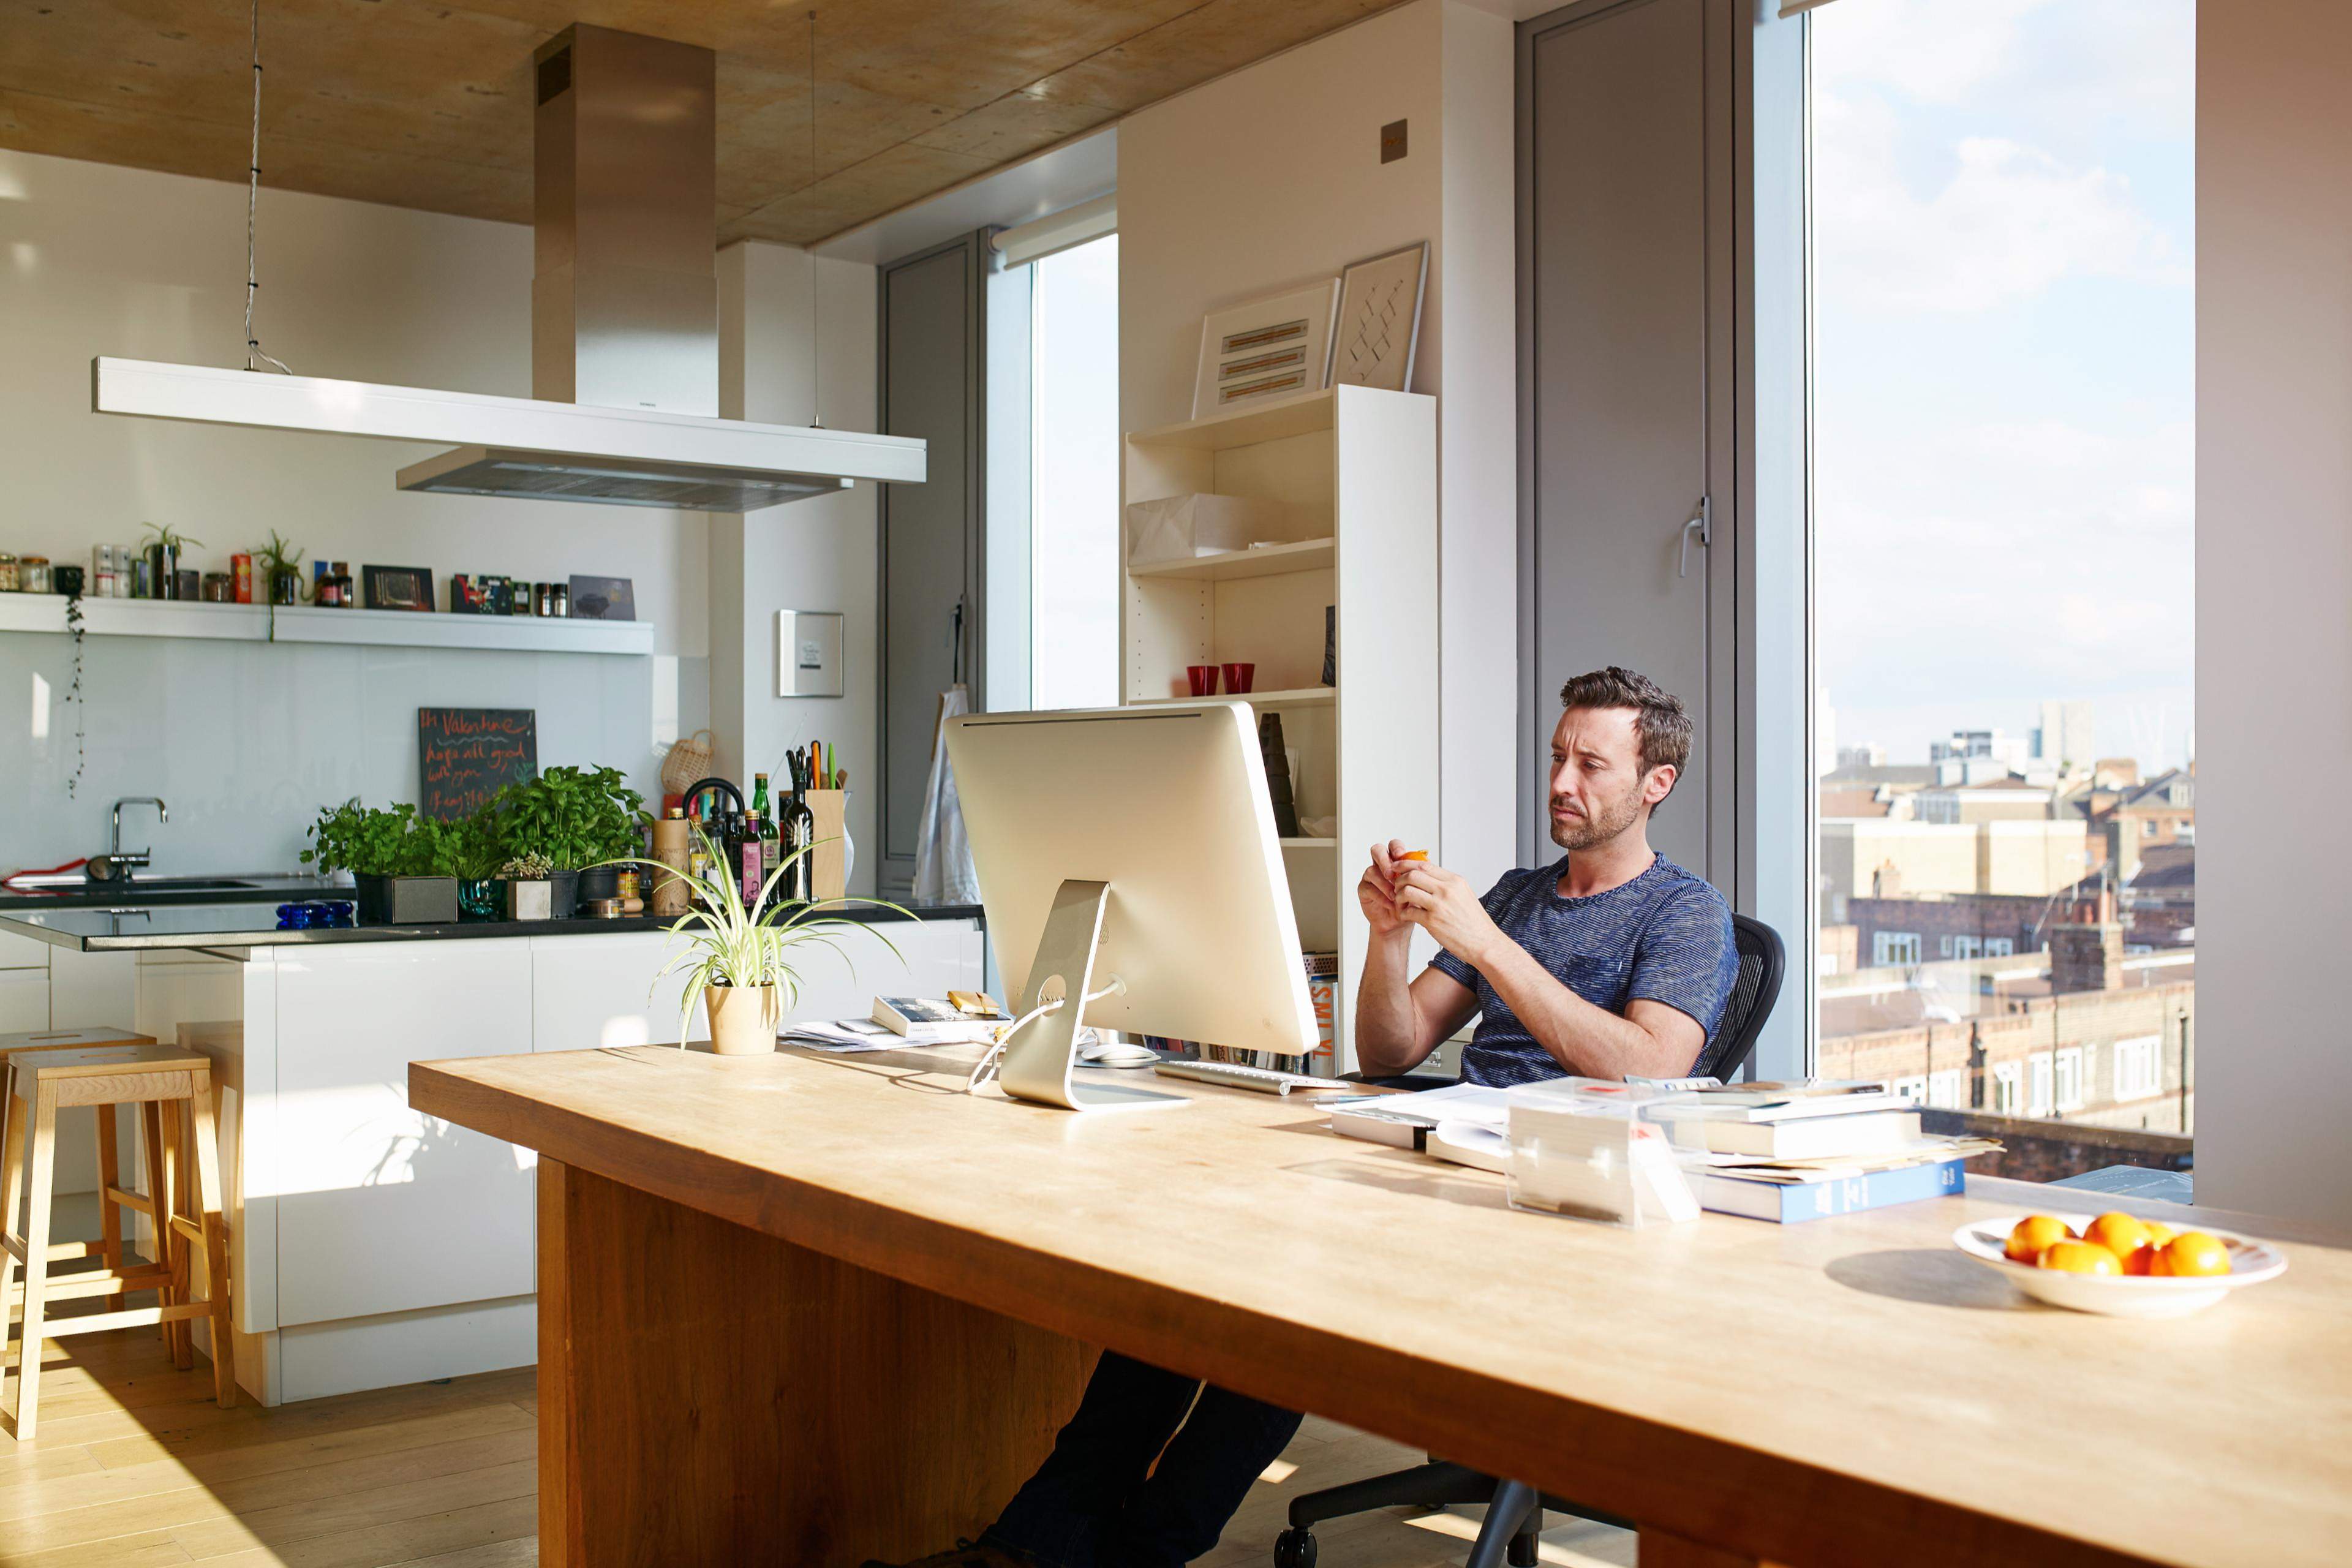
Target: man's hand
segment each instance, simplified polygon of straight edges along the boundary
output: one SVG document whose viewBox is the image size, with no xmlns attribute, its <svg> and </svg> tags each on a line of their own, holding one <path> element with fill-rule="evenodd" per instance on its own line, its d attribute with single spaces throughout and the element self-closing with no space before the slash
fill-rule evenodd
<svg viewBox="0 0 2352 1568">
<path fill-rule="evenodd" d="M 1391 881 L 1392 901 L 1405 921 L 1423 927 L 1440 946 L 1475 967 L 1494 943 L 1505 939 L 1465 879 L 1431 862 L 1396 862 Z"/>
<path fill-rule="evenodd" d="M 1371 860 L 1359 885 L 1360 901 L 1374 939 L 1390 936 L 1404 929 L 1406 919 L 1393 899 L 1393 883 L 1399 867 L 1412 863 L 1402 860 L 1407 849 L 1401 840 L 1391 840 L 1385 845 L 1376 844 L 1370 847 Z"/>
</svg>

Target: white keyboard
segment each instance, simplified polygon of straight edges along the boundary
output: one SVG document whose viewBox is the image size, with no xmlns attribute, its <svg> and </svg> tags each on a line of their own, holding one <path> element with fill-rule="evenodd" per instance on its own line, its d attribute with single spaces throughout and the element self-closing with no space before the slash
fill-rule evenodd
<svg viewBox="0 0 2352 1568">
<path fill-rule="evenodd" d="M 1236 1064 L 1192 1059 L 1181 1059 L 1158 1062 L 1154 1070 L 1159 1074 L 1220 1086 L 1278 1095 L 1303 1092 L 1344 1090 L 1360 1091 L 1361 1087 L 1334 1079 Z"/>
</svg>

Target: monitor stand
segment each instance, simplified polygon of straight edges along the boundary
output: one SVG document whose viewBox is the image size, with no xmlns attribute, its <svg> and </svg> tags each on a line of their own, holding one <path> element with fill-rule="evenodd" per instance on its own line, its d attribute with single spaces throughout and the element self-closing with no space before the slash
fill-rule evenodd
<svg viewBox="0 0 2352 1568">
<path fill-rule="evenodd" d="M 1083 1111 L 1181 1105 L 1189 1103 L 1185 1096 L 1116 1084 L 1079 1083 L 1074 1079 L 1085 996 L 1097 988 L 1093 968 L 1110 885 L 1101 881 L 1066 879 L 1056 892 L 1015 1016 L 1019 1018 L 1055 996 L 1065 1005 L 1024 1024 L 1007 1040 L 999 1071 L 1000 1087 L 1013 1098 Z"/>
</svg>

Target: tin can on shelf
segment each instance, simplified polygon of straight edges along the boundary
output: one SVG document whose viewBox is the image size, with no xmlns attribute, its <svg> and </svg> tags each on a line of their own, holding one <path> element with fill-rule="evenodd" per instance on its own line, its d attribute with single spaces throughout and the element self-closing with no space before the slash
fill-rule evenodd
<svg viewBox="0 0 2352 1568">
<path fill-rule="evenodd" d="M 232 554 L 233 603 L 250 604 L 255 603 L 253 557 L 248 552 Z"/>
<path fill-rule="evenodd" d="M 201 601 L 211 603 L 232 603 L 233 580 L 230 574 L 223 573 L 206 573 L 203 576 L 200 587 Z"/>
</svg>

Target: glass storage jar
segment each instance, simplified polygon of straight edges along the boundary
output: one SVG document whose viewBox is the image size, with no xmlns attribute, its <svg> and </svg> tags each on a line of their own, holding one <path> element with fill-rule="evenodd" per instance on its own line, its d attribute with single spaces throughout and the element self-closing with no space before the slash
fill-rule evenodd
<svg viewBox="0 0 2352 1568">
<path fill-rule="evenodd" d="M 20 571 L 18 558 L 13 553 L 0 552 L 0 592 L 15 592 L 20 590 Z"/>
<path fill-rule="evenodd" d="M 51 564 L 46 556 L 26 555 L 20 558 L 18 568 L 20 591 L 34 594 L 47 594 L 52 592 L 52 580 Z"/>
</svg>

